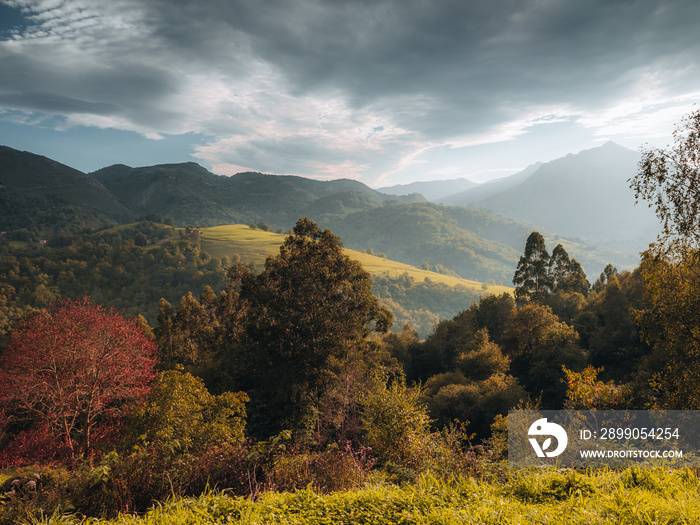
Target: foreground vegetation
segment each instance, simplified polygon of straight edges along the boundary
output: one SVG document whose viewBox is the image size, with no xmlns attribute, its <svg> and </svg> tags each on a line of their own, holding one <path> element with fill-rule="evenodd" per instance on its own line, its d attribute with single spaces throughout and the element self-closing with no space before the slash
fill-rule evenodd
<svg viewBox="0 0 700 525">
<path fill-rule="evenodd" d="M 248 498 L 234 497 L 210 490 L 197 498 L 171 498 L 165 503 L 157 504 L 144 515 L 122 514 L 112 519 L 84 519 L 78 514 L 33 519 L 30 523 L 79 524 L 208 524 L 225 523 L 253 525 L 274 524 L 450 524 L 516 524 L 543 523 L 628 524 L 697 523 L 700 519 L 700 490 L 697 477 L 694 471 L 632 468 L 621 471 L 602 470 L 583 473 L 567 470 L 522 471 L 504 472 L 491 480 L 460 477 L 443 480 L 427 474 L 411 485 L 395 486 L 375 482 L 353 491 L 346 491 L 323 495 L 311 489 L 304 489 L 294 492 L 264 494 L 254 501 Z"/>
</svg>

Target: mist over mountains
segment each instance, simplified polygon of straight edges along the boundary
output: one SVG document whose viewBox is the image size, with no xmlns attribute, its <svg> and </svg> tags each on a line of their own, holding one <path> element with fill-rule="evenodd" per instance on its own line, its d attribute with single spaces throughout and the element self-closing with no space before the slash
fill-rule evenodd
<svg viewBox="0 0 700 525">
<path fill-rule="evenodd" d="M 439 203 L 453 195 L 463 192 L 467 192 L 478 187 L 479 184 L 462 177 L 462 178 L 444 180 L 422 181 L 385 187 L 377 188 L 377 191 L 391 195 L 402 196 L 418 193 L 422 195 L 429 201 Z"/>
<path fill-rule="evenodd" d="M 626 250 L 643 250 L 656 236 L 660 230 L 658 220 L 652 210 L 644 202 L 636 205 L 633 192 L 629 186 L 628 180 L 635 175 L 640 157 L 638 153 L 609 142 L 603 146 L 559 159 L 542 165 L 518 184 L 499 192 L 476 200 L 466 199 L 455 199 L 447 202 L 454 205 L 481 206 L 499 214 L 530 222 L 548 231 L 567 236 L 580 237 L 599 244 Z"/>
<path fill-rule="evenodd" d="M 635 204 L 635 198 L 628 181 L 636 174 L 640 154 L 610 142 L 601 146 L 546 163 L 537 163 L 514 175 L 491 182 L 475 185 L 471 188 L 432 200 L 426 195 L 440 193 L 428 191 L 425 195 L 431 201 L 451 206 L 464 206 L 487 209 L 497 214 L 529 223 L 543 231 L 564 236 L 575 237 L 604 246 L 624 251 L 642 251 L 654 239 L 660 230 L 658 220 L 652 210 L 644 203 Z M 437 188 L 445 188 L 441 180 Z"/>
<path fill-rule="evenodd" d="M 216 175 L 195 163 L 170 164 L 134 168 L 118 164 L 87 174 L 38 155 L 0 146 L 0 230 L 31 228 L 48 232 L 69 231 L 131 221 L 153 213 L 173 218 L 177 225 L 213 226 L 218 224 L 264 222 L 274 229 L 289 229 L 299 217 L 306 216 L 340 235 L 347 247 L 385 253 L 388 257 L 414 265 L 426 264 L 455 272 L 465 278 L 509 282 L 529 232 L 536 229 L 556 242 L 561 242 L 594 279 L 608 261 L 621 267 L 635 265 L 639 254 L 655 237 L 658 226 L 653 214 L 644 204 L 636 206 L 627 180 L 635 174 L 639 155 L 612 143 L 544 164 L 538 163 L 513 176 L 480 185 L 464 179 L 415 183 L 374 190 L 359 182 L 347 179 L 320 181 L 294 176 L 242 173 L 229 177 Z"/>
</svg>

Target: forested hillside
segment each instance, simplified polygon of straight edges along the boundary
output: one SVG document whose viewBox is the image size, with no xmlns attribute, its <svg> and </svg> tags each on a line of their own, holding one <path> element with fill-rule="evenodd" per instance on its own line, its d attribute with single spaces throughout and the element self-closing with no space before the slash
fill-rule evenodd
<svg viewBox="0 0 700 525">
<path fill-rule="evenodd" d="M 265 223 L 275 230 L 287 231 L 299 217 L 305 216 L 341 235 L 346 246 L 359 250 L 369 249 L 410 264 L 445 268 L 466 278 L 507 283 L 516 252 L 530 231 L 539 227 L 503 217 L 481 209 L 438 206 L 426 203 L 422 195 L 395 196 L 383 194 L 353 180 L 316 181 L 299 177 L 243 173 L 230 177 L 217 176 L 194 163 L 174 164 L 135 168 L 116 164 L 91 174 L 84 174 L 43 157 L 5 148 L 0 151 L 1 179 L 0 197 L 6 205 L 0 208 L 0 226 L 12 240 L 37 242 L 62 232 L 76 232 L 125 223 L 154 214 L 171 217 L 177 226 L 208 226 L 237 223 Z M 637 255 L 603 250 L 589 242 L 569 238 L 562 240 L 589 271 L 599 271 L 610 261 L 622 267 L 631 267 Z M 591 218 L 600 216 L 599 210 L 591 205 L 588 211 Z M 555 225 L 545 233 L 552 236 L 562 233 Z M 572 214 L 570 221 L 588 221 Z"/>
<path fill-rule="evenodd" d="M 359 182 L 341 179 L 323 182 L 296 176 L 266 175 L 258 173 L 242 173 L 229 177 L 215 175 L 194 163 L 135 168 L 118 165 L 103 169 L 91 174 L 117 197 L 123 205 L 137 214 L 160 213 L 174 218 L 177 224 L 212 225 L 234 223 L 266 222 L 275 228 L 289 229 L 298 217 L 307 215 L 317 218 L 329 215 L 342 215 L 350 211 L 375 207 L 389 200 L 408 202 L 424 199 L 416 195 L 408 197 L 391 197 L 375 191 Z"/>
<path fill-rule="evenodd" d="M 105 187 L 92 177 L 47 158 L 26 152 L 20 152 L 4 146 L 0 146 L 0 223 L 2 230 L 33 231 L 38 229 L 61 228 L 73 231 L 84 228 L 94 228 L 105 224 L 111 220 L 125 220 L 132 216 L 131 211 L 120 203 Z"/>
</svg>

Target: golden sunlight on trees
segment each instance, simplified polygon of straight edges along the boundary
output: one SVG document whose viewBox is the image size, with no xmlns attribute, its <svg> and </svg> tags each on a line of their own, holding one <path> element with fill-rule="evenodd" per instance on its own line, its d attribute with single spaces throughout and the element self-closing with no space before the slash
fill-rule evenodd
<svg viewBox="0 0 700 525">
<path fill-rule="evenodd" d="M 696 248 L 700 248 L 700 109 L 684 117 L 673 133 L 674 145 L 669 149 L 643 148 L 638 174 L 630 180 L 637 199 L 646 200 L 650 207 L 654 207 L 657 215 L 662 222 L 663 230 L 659 240 L 661 245 L 671 245 L 675 243 L 689 244 Z"/>
<path fill-rule="evenodd" d="M 671 259 L 649 252 L 645 252 L 640 269 L 646 285 L 643 307 L 635 312 L 637 322 L 641 328 L 642 335 L 654 350 L 654 359 L 661 364 L 652 375 L 652 383 L 656 390 L 659 405 L 664 408 L 675 409 L 700 409 L 700 252 L 695 249 L 685 248 L 677 252 L 677 258 Z"/>
<path fill-rule="evenodd" d="M 231 281 L 239 283 L 238 308 L 247 311 L 241 343 L 234 349 L 245 368 L 235 374 L 251 397 L 250 424 L 253 432 L 271 435 L 285 428 L 296 428 L 299 439 L 308 439 L 314 431 L 318 433 L 320 401 L 348 369 L 346 365 L 357 355 L 369 356 L 374 350 L 368 337 L 373 331 L 384 333 L 391 327 L 392 313 L 380 304 L 371 291 L 371 277 L 358 262 L 350 260 L 343 252 L 341 239 L 328 230 L 322 230 L 310 220 L 304 218 L 298 220 L 291 236 L 287 237 L 278 255 L 269 257 L 262 272 L 256 276 L 242 268 L 228 276 Z"/>
<path fill-rule="evenodd" d="M 655 351 L 650 359 L 655 369 L 650 372 L 650 382 L 656 393 L 655 403 L 664 408 L 700 409 L 700 152 L 700 110 L 696 110 L 684 118 L 673 133 L 674 143 L 669 149 L 643 148 L 638 174 L 630 181 L 638 200 L 644 198 L 654 208 L 664 228 L 658 240 L 643 256 L 640 270 L 646 286 L 643 307 L 636 310 L 636 320 L 641 328 L 642 335 Z"/>
<path fill-rule="evenodd" d="M 617 385 L 612 381 L 604 382 L 598 379 L 598 375 L 603 368 L 595 368 L 590 365 L 580 372 L 575 372 L 563 367 L 567 385 L 566 400 L 563 408 L 577 410 L 613 410 L 623 408 L 629 393 L 629 387 Z"/>
<path fill-rule="evenodd" d="M 361 400 L 362 408 L 361 420 L 366 434 L 366 442 L 381 462 L 414 468 L 419 466 L 430 445 L 431 440 L 430 429 L 430 420 L 426 408 L 421 402 L 421 389 L 407 387 L 402 377 L 387 383 L 387 378 L 377 378 L 374 388 L 364 395 Z"/>
<path fill-rule="evenodd" d="M 225 392 L 218 396 L 211 395 L 200 378 L 175 370 L 160 373 L 153 383 L 151 391 L 145 402 L 138 405 L 132 415 L 133 422 L 132 430 L 141 441 L 166 447 L 174 452 L 187 453 L 196 452 L 215 445 L 233 444 L 243 442 L 246 416 L 245 403 L 250 400 L 244 392 Z"/>
</svg>

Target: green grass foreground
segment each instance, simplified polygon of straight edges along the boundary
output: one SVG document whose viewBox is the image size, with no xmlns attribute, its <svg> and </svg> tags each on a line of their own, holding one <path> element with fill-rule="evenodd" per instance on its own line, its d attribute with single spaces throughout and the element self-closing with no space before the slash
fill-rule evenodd
<svg viewBox="0 0 700 525">
<path fill-rule="evenodd" d="M 143 516 L 121 515 L 111 520 L 81 519 L 77 516 L 55 516 L 36 523 L 69 524 L 137 524 L 141 525 L 202 524 L 239 524 L 254 525 L 289 524 L 319 525 L 360 524 L 528 524 L 532 523 L 633 524 L 683 524 L 700 523 L 700 497 L 697 474 L 694 470 L 682 469 L 674 470 L 633 468 L 622 471 L 595 471 L 580 473 L 570 470 L 516 471 L 503 475 L 504 479 L 490 482 L 459 477 L 446 481 L 423 475 L 415 484 L 401 487 L 389 485 L 371 485 L 361 489 L 321 495 L 309 489 L 292 493 L 265 493 L 255 501 L 210 492 L 197 498 L 175 498 L 165 504 L 160 504 Z"/>
</svg>

